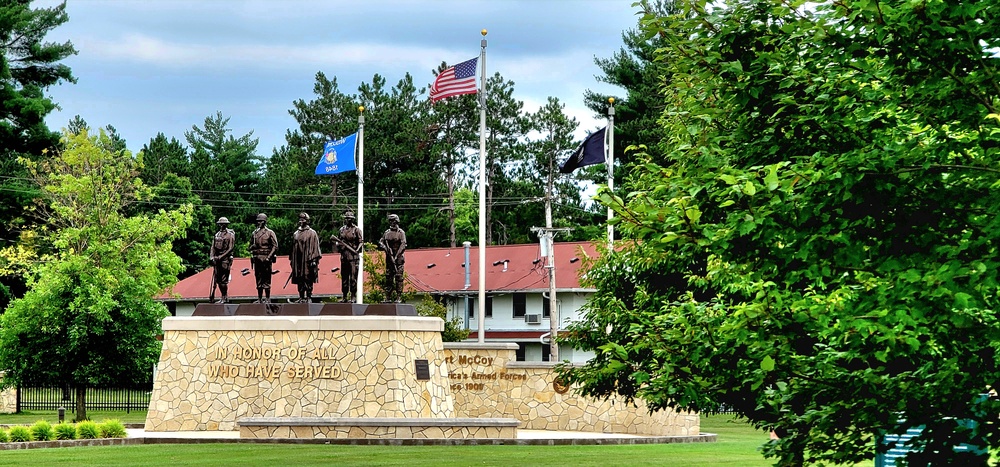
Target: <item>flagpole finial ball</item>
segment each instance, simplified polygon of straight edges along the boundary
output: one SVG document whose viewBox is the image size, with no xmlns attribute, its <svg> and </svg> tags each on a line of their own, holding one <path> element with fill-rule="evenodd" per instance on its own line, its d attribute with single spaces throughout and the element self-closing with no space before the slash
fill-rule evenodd
<svg viewBox="0 0 1000 467">
<path fill-rule="evenodd" d="M 359 106 L 358 109 L 359 113 L 363 113 L 364 111 L 364 106 Z"/>
<path fill-rule="evenodd" d="M 486 36 L 487 35 L 487 31 L 486 29 L 482 29 L 481 32 L 482 36 Z"/>
<path fill-rule="evenodd" d="M 615 101 L 615 98 L 613 97 L 609 97 L 608 100 L 609 104 L 613 105 Z"/>
</svg>

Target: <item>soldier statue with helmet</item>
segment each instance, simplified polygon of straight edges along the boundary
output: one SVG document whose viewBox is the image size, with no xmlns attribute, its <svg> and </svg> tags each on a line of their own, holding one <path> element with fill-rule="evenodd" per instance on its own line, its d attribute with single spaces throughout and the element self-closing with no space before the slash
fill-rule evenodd
<svg viewBox="0 0 1000 467">
<path fill-rule="evenodd" d="M 383 235 L 378 244 L 385 251 L 385 279 L 386 301 L 395 302 L 400 302 L 402 297 L 404 264 L 405 263 L 404 254 L 406 247 L 406 240 L 405 231 L 399 227 L 399 217 L 395 214 L 389 214 L 388 219 L 390 227 Z"/>
<path fill-rule="evenodd" d="M 267 216 L 263 213 L 256 215 L 256 230 L 252 233 L 250 242 L 251 266 L 254 272 L 258 298 L 257 303 L 270 303 L 270 293 L 272 273 L 272 265 L 276 260 L 276 255 L 278 244 L 275 232 L 267 227 Z"/>
<path fill-rule="evenodd" d="M 230 278 L 230 273 L 233 260 L 233 250 L 235 243 L 235 235 L 234 231 L 228 228 L 230 221 L 225 217 L 220 217 L 217 222 L 218 229 L 214 236 L 213 242 L 210 251 L 210 257 L 209 261 L 213 268 L 212 285 L 209 298 L 209 302 L 215 302 L 215 290 L 217 286 L 221 294 L 221 298 L 218 303 L 228 303 L 228 286 Z"/>
<path fill-rule="evenodd" d="M 341 256 L 341 268 L 343 303 L 351 302 L 357 298 L 357 285 L 359 260 L 362 249 L 363 238 L 361 229 L 357 226 L 354 213 L 349 210 L 344 215 L 344 225 L 340 228 L 339 235 L 331 237 Z"/>
</svg>

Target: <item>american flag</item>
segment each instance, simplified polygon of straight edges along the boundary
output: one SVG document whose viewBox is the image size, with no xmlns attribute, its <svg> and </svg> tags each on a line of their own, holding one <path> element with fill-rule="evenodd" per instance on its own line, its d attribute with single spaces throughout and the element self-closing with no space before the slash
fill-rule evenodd
<svg viewBox="0 0 1000 467">
<path fill-rule="evenodd" d="M 438 75 L 430 89 L 430 99 L 434 102 L 445 98 L 463 94 L 474 94 L 477 92 L 475 75 L 477 66 L 478 57 L 447 68 Z"/>
</svg>

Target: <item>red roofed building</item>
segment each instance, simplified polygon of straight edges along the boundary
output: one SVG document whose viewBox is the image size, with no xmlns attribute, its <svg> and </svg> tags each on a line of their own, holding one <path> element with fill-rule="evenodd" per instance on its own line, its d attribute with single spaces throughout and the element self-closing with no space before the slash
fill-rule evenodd
<svg viewBox="0 0 1000 467">
<path fill-rule="evenodd" d="M 515 342 L 519 344 L 518 360 L 542 361 L 548 358 L 547 344 L 541 342 L 549 333 L 549 282 L 546 260 L 537 244 L 487 246 L 486 251 L 485 289 L 486 293 L 485 340 L 495 342 Z M 472 331 L 470 339 L 478 339 L 478 247 L 416 249 L 406 250 L 406 291 L 430 294 L 446 304 L 449 319 L 457 317 L 464 320 Z M 566 322 L 578 319 L 578 310 L 594 290 L 580 287 L 579 276 L 583 258 L 597 256 L 596 247 L 590 242 L 566 242 L 554 244 L 554 257 L 560 330 Z M 167 304 L 172 314 L 179 316 L 190 316 L 197 304 L 208 302 L 212 272 L 210 268 L 181 281 L 159 298 Z M 313 293 L 314 301 L 336 301 L 342 296 L 339 253 L 326 253 L 320 263 L 320 276 Z M 252 302 L 258 298 L 249 258 L 234 258 L 229 289 L 229 300 L 234 303 Z M 271 296 L 274 303 L 298 298 L 295 284 L 286 284 L 290 270 L 288 256 L 279 256 L 274 266 Z M 592 356 L 570 348 L 560 348 L 559 360 L 583 361 Z M 467 252 L 469 267 L 465 267 Z"/>
</svg>

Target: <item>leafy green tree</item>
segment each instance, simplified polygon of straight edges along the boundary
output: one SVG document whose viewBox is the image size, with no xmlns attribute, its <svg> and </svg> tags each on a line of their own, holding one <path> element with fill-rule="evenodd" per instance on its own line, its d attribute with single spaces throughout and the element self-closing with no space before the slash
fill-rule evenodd
<svg viewBox="0 0 1000 467">
<path fill-rule="evenodd" d="M 138 162 L 127 152 L 115 154 L 108 150 L 112 142 L 104 132 L 95 137 L 84 132 L 64 136 L 64 149 L 45 162 L 25 160 L 43 195 L 41 207 L 48 221 L 38 234 L 51 245 L 52 253 L 36 258 L 28 276 L 29 292 L 12 302 L 0 319 L 0 366 L 6 373 L 3 384 L 8 386 L 32 384 L 73 385 L 77 388 L 76 420 L 86 419 L 86 387 L 147 383 L 160 349 L 155 337 L 159 333 L 161 319 L 169 314 L 164 305 L 153 298 L 174 283 L 182 268 L 179 259 L 171 250 L 171 242 L 191 221 L 191 205 L 150 215 L 124 215 L 132 204 L 146 200 L 151 193 L 138 177 Z"/>
<path fill-rule="evenodd" d="M 664 87 L 665 157 L 637 154 L 621 198 L 602 190 L 601 201 L 615 209 L 624 242 L 590 266 L 585 279 L 598 288 L 583 320 L 571 327 L 567 342 L 598 354 L 585 367 L 561 370 L 588 395 L 645 399 L 654 408 L 671 407 L 710 412 L 725 404 L 758 426 L 775 429 L 782 437 L 766 444 L 763 452 L 785 466 L 817 462 L 849 464 L 874 457 L 876 435 L 924 425 L 907 465 L 987 465 L 990 452 L 1000 446 L 997 399 L 981 397 L 998 381 L 998 277 L 1000 124 L 997 95 L 1000 60 L 991 49 L 1000 41 L 1000 2 L 816 2 L 805 8 L 802 3 L 773 0 L 713 2 L 690 0 L 676 16 L 645 15 L 647 32 L 670 40 L 657 57 L 672 85 Z M 954 451 L 963 442 L 986 450 Z"/>
<path fill-rule="evenodd" d="M 45 42 L 45 35 L 68 20 L 64 3 L 48 8 L 32 8 L 29 0 L 12 0 L 0 3 L 0 176 L 0 248 L 10 247 L 19 241 L 22 229 L 32 224 L 29 207 L 37 193 L 36 188 L 29 182 L 25 168 L 16 162 L 18 157 L 38 158 L 58 145 L 59 134 L 48 129 L 44 120 L 57 104 L 44 94 L 48 88 L 61 82 L 75 82 L 70 67 L 59 62 L 77 52 L 70 41 L 59 43 Z M 24 282 L 17 276 L 5 276 L 0 279 L 0 307 L 5 306 L 10 299 L 23 293 Z"/>
<path fill-rule="evenodd" d="M 205 204 L 193 191 L 191 183 L 187 178 L 167 172 L 162 181 L 151 188 L 151 195 L 148 201 L 139 204 L 137 211 L 153 215 L 162 209 L 171 210 L 187 205 L 191 206 L 191 221 L 172 243 L 172 250 L 181 260 L 183 271 L 178 275 L 178 279 L 183 279 L 209 267 L 209 252 L 214 234 L 217 229 L 211 207 Z"/>
<path fill-rule="evenodd" d="M 152 188 L 152 195 L 148 201 L 139 204 L 138 211 L 153 214 L 160 209 L 175 209 L 182 205 L 188 204 L 192 205 L 192 221 L 183 234 L 173 242 L 173 250 L 181 259 L 184 269 L 177 278 L 182 279 L 208 267 L 208 255 L 213 233 L 216 229 L 212 207 L 208 205 L 196 194 L 190 180 L 193 170 L 189 160 L 186 147 L 175 138 L 168 139 L 164 134 L 159 133 L 139 152 L 142 163 L 140 175 L 145 184 Z M 212 192 L 206 196 L 215 197 Z"/>
<path fill-rule="evenodd" d="M 419 316 L 437 317 L 444 320 L 445 328 L 442 332 L 442 342 L 461 342 L 468 338 L 470 330 L 464 328 L 464 323 L 461 317 L 455 317 L 450 320 L 447 317 L 447 307 L 433 298 L 430 294 L 423 294 L 422 298 L 415 306 L 416 311 Z"/>
<path fill-rule="evenodd" d="M 102 129 L 105 131 L 107 138 L 102 140 L 99 144 L 105 145 L 107 150 L 113 153 L 122 153 L 127 147 L 126 141 L 122 138 L 113 125 L 109 124 Z M 88 123 L 80 115 L 76 115 L 67 123 L 66 132 L 73 134 L 78 134 L 84 132 L 92 132 Z"/>
</svg>

